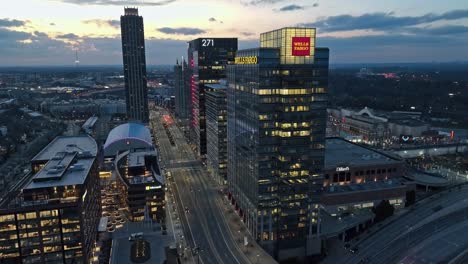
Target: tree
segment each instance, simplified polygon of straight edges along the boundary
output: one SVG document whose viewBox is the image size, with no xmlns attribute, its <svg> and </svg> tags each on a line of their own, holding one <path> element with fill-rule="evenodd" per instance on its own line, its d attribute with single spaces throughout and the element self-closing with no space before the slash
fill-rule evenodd
<svg viewBox="0 0 468 264">
<path fill-rule="evenodd" d="M 390 204 L 388 200 L 382 200 L 377 206 L 373 208 L 373 211 L 376 216 L 375 220 L 378 222 L 383 220 L 393 215 L 394 211 L 394 207 Z"/>
<path fill-rule="evenodd" d="M 415 190 L 410 190 L 412 191 L 407 191 L 406 194 L 406 200 L 405 207 L 407 207 L 415 203 L 416 199 L 416 195 Z"/>
</svg>

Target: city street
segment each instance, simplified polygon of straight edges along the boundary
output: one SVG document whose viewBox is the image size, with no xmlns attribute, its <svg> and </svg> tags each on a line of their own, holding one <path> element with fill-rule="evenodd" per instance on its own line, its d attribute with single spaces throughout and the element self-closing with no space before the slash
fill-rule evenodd
<svg viewBox="0 0 468 264">
<path fill-rule="evenodd" d="M 448 228 L 443 230 L 443 232 L 439 232 L 427 239 L 421 241 L 416 245 L 407 250 L 405 256 L 400 259 L 398 263 L 410 264 L 411 263 L 425 263 L 429 261 L 435 263 L 446 263 L 462 250 L 467 248 L 468 244 L 468 237 L 459 235 L 468 233 L 468 221 L 463 221 L 452 225 Z"/>
<path fill-rule="evenodd" d="M 168 188 L 175 200 L 175 204 L 180 223 L 184 232 L 184 237 L 178 240 L 178 244 L 182 246 L 184 255 L 183 259 L 201 263 L 274 263 L 276 262 L 256 245 L 252 246 L 250 238 L 248 247 L 244 246 L 243 236 L 248 236 L 244 230 L 233 230 L 230 218 L 226 217 L 229 213 L 229 206 L 223 198 L 223 194 L 208 175 L 206 169 L 200 161 L 196 159 L 182 132 L 166 112 L 151 112 L 151 120 L 161 157 L 161 167 L 165 169 Z M 163 122 L 168 123 L 168 132 L 164 129 Z M 172 137 L 173 145 L 169 137 L 169 133 Z M 235 214 L 231 212 L 231 219 Z"/>
</svg>

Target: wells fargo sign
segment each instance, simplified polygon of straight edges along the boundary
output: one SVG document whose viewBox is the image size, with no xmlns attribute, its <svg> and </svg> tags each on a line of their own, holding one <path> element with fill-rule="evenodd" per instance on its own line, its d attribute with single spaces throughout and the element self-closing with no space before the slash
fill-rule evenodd
<svg viewBox="0 0 468 264">
<path fill-rule="evenodd" d="M 310 56 L 310 37 L 292 37 L 292 55 L 295 56 Z"/>
<path fill-rule="evenodd" d="M 246 57 L 235 57 L 235 64 L 257 64 L 258 62 L 258 58 L 255 56 L 248 56 Z"/>
</svg>

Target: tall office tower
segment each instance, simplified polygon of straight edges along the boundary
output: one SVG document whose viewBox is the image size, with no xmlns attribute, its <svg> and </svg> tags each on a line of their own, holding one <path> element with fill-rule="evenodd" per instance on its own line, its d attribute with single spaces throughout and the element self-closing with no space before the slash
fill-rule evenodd
<svg viewBox="0 0 468 264">
<path fill-rule="evenodd" d="M 177 61 L 174 67 L 175 79 L 175 112 L 177 117 L 181 119 L 188 119 L 190 111 L 189 105 L 190 99 L 190 91 L 187 82 L 188 72 L 186 60 L 182 60 L 181 63 Z"/>
<path fill-rule="evenodd" d="M 101 213 L 100 206 L 99 172 L 97 159 L 98 147 L 93 137 L 87 136 L 57 137 L 31 160 L 31 164 L 33 176 L 24 186 L 19 193 L 12 193 L 12 197 L 7 200 L 8 206 L 0 209 L 0 263 L 90 263 L 94 261 L 95 245 Z"/>
<path fill-rule="evenodd" d="M 227 109 L 228 113 L 228 175 L 229 195 L 251 233 L 264 248 L 278 260 L 313 254 L 320 252 L 319 198 L 323 188 L 323 179 L 321 174 L 324 164 L 324 158 L 329 49 L 315 47 L 315 28 L 283 28 L 261 34 L 261 48 L 237 51 L 234 65 L 228 67 Z"/>
<path fill-rule="evenodd" d="M 226 65 L 233 64 L 238 45 L 237 38 L 199 38 L 189 42 L 188 55 L 190 73 L 191 75 L 189 80 L 191 93 L 191 120 L 192 136 L 196 141 L 198 153 L 202 155 L 206 154 L 206 131 L 205 108 L 205 84 L 214 84 L 219 83 L 219 79 L 226 79 Z"/>
<path fill-rule="evenodd" d="M 145 50 L 144 33 L 143 18 L 138 15 L 138 8 L 125 8 L 125 15 L 121 17 L 121 26 L 122 48 L 124 69 L 127 116 L 129 120 L 136 121 L 144 123 L 148 123 L 149 117 L 147 93 L 147 78 L 146 67 Z"/>
<path fill-rule="evenodd" d="M 218 183 L 222 185 L 227 183 L 227 129 L 227 111 L 226 84 L 220 83 L 222 84 L 207 84 L 205 88 L 206 104 L 206 116 L 207 150 L 207 165 L 213 174 Z"/>
</svg>

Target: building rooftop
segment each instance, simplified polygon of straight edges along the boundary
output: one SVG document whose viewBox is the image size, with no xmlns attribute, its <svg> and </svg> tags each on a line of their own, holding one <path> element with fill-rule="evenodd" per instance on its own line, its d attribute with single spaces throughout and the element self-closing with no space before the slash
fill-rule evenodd
<svg viewBox="0 0 468 264">
<path fill-rule="evenodd" d="M 89 118 L 88 118 L 84 124 L 83 124 L 82 128 L 85 129 L 90 129 L 94 126 L 98 119 L 98 117 L 94 116 Z"/>
<path fill-rule="evenodd" d="M 96 141 L 91 137 L 87 135 L 82 135 L 80 136 L 61 136 L 57 137 L 53 140 L 32 159 L 32 162 L 37 161 L 47 161 L 55 157 L 57 153 L 62 152 L 76 152 L 81 153 L 86 155 L 97 156 L 98 149 Z"/>
<path fill-rule="evenodd" d="M 155 162 L 151 164 L 145 164 L 145 156 L 156 156 L 157 152 L 154 150 L 140 150 L 136 151 L 127 153 L 127 164 L 128 168 L 142 167 L 146 165 L 151 165 L 150 174 L 148 175 L 132 175 L 132 177 L 129 177 L 128 180 L 130 184 L 136 184 L 151 183 L 156 181 L 161 184 L 165 183 L 164 179 L 160 174 L 159 168 L 158 166 L 157 159 L 155 159 Z"/>
<path fill-rule="evenodd" d="M 54 187 L 63 186 L 80 185 L 84 183 L 95 160 L 95 157 L 79 157 L 77 153 L 66 153 L 61 160 L 52 159 L 46 164 L 44 168 L 34 175 L 32 179 L 24 189 L 32 189 Z"/>
<path fill-rule="evenodd" d="M 151 134 L 148 128 L 141 124 L 133 123 L 126 123 L 112 129 L 109 134 L 104 145 L 104 149 L 108 148 L 111 145 L 119 141 L 123 141 L 134 140 L 139 141 L 143 143 L 149 147 L 152 147 L 152 141 Z"/>
<path fill-rule="evenodd" d="M 384 153 L 365 147 L 356 144 L 345 140 L 340 138 L 326 138 L 325 159 L 325 169 L 334 169 L 340 166 L 355 166 L 378 165 L 391 164 L 403 162 L 396 158 Z"/>
<path fill-rule="evenodd" d="M 407 118 L 405 119 L 393 119 L 389 122 L 396 124 L 403 125 L 411 127 L 416 127 L 428 125 L 428 124 L 420 120 L 412 118 Z"/>
<path fill-rule="evenodd" d="M 358 225 L 366 222 L 374 218 L 375 214 L 369 210 L 359 210 L 361 211 L 356 211 L 351 214 L 347 216 L 343 217 L 332 216 L 326 212 L 321 212 L 322 222 L 321 220 L 322 236 L 329 238 L 333 237 L 345 231 Z"/>
<path fill-rule="evenodd" d="M 147 151 L 142 151 L 130 152 L 128 155 L 128 167 L 140 167 L 145 166 L 145 156 L 150 155 L 155 155 L 157 154 L 155 150 L 151 150 Z"/>
<path fill-rule="evenodd" d="M 325 187 L 326 193 L 327 195 L 334 194 L 353 192 L 357 192 L 370 191 L 380 190 L 392 188 L 396 188 L 404 186 L 403 182 L 397 179 L 390 179 L 392 180 L 380 181 L 369 181 L 364 183 L 354 184 L 337 185 L 329 186 Z"/>
<path fill-rule="evenodd" d="M 386 122 L 381 120 L 373 117 L 362 115 L 354 115 L 350 116 L 347 116 L 345 120 L 347 119 L 356 120 L 370 124 L 375 124 L 384 123 Z"/>
<path fill-rule="evenodd" d="M 223 90 L 227 89 L 227 85 L 223 84 L 205 84 L 205 88 L 206 87 L 217 90 Z"/>
</svg>

